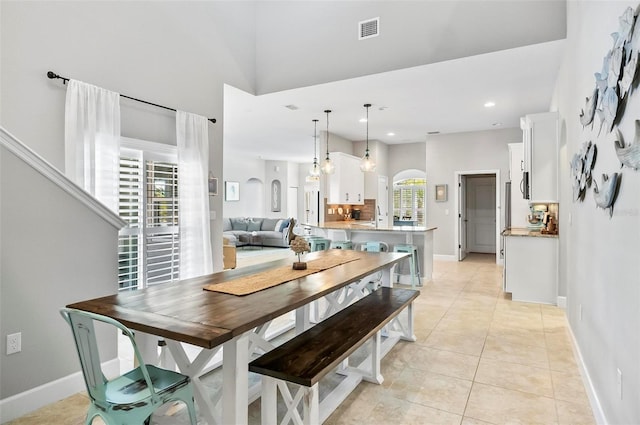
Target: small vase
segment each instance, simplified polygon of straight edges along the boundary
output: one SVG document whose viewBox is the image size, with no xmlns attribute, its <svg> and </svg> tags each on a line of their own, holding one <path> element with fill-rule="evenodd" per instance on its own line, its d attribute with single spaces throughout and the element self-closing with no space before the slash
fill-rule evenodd
<svg viewBox="0 0 640 425">
<path fill-rule="evenodd" d="M 293 265 L 293 270 L 306 270 L 307 268 L 307 263 L 305 262 L 294 262 Z"/>
</svg>

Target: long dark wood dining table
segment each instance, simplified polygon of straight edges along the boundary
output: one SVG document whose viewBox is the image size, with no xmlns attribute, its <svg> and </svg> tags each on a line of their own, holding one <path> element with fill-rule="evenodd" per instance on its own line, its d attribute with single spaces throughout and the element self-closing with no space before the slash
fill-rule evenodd
<svg viewBox="0 0 640 425">
<path fill-rule="evenodd" d="M 100 298 L 73 303 L 66 307 L 97 313 L 116 319 L 131 329 L 164 338 L 181 372 L 191 377 L 195 387 L 195 395 L 201 415 L 210 424 L 246 424 L 248 420 L 248 382 L 249 342 L 255 329 L 289 312 L 296 311 L 296 332 L 301 332 L 309 326 L 309 304 L 353 283 L 363 280 L 381 271 L 382 286 L 391 286 L 391 268 L 408 255 L 400 253 L 373 253 L 350 251 L 358 259 L 322 271 L 244 296 L 239 296 L 204 290 L 204 286 L 231 281 L 240 277 L 265 271 L 292 263 L 292 259 L 280 260 L 161 285 L 153 286 L 140 290 L 123 292 Z M 222 346 L 222 415 L 216 418 L 215 407 L 199 379 L 206 364 L 218 351 Z M 343 250 L 334 249 L 306 254 L 306 260 L 345 255 Z M 187 343 L 203 348 L 194 360 L 189 359 L 180 343 Z"/>
</svg>

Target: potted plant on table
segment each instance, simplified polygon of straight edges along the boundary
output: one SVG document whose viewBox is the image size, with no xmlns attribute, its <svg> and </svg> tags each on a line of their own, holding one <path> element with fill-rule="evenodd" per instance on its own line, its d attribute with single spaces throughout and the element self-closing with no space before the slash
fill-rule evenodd
<svg viewBox="0 0 640 425">
<path fill-rule="evenodd" d="M 301 254 L 305 252 L 310 252 L 310 247 L 307 241 L 300 237 L 295 237 L 293 241 L 291 242 L 290 246 L 292 250 L 296 253 L 298 257 L 298 261 L 293 263 L 293 270 L 303 270 L 307 269 L 307 263 L 301 261 Z"/>
</svg>

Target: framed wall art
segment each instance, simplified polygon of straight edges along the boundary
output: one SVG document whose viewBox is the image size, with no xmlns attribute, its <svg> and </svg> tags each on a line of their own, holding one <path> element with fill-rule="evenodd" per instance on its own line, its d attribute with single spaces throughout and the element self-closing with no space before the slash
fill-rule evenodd
<svg viewBox="0 0 640 425">
<path fill-rule="evenodd" d="M 225 201 L 239 201 L 239 182 L 229 181 L 225 181 Z"/>
<path fill-rule="evenodd" d="M 446 202 L 447 200 L 447 185 L 445 184 L 439 184 L 435 185 L 435 201 L 438 202 Z"/>
</svg>

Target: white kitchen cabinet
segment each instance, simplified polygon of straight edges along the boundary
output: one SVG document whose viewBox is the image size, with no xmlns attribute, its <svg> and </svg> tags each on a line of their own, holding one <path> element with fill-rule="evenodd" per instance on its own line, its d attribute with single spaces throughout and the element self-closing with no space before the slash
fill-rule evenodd
<svg viewBox="0 0 640 425">
<path fill-rule="evenodd" d="M 510 165 L 509 176 L 511 183 L 510 206 L 509 210 L 511 215 L 510 219 L 511 227 L 524 228 L 528 225 L 526 217 L 530 213 L 529 204 L 527 200 L 523 198 L 524 183 L 523 178 L 524 165 L 523 150 L 523 143 L 510 143 L 508 146 Z"/>
<path fill-rule="evenodd" d="M 558 238 L 549 236 L 505 236 L 504 267 L 504 291 L 512 293 L 512 300 L 519 301 L 557 305 L 558 269 Z"/>
<path fill-rule="evenodd" d="M 521 118 L 521 126 L 523 133 L 523 144 L 524 150 L 523 154 L 525 179 L 525 196 L 527 192 L 527 179 L 528 181 L 528 199 L 532 202 L 558 202 L 558 112 L 549 112 L 547 113 L 531 114 Z"/>
<path fill-rule="evenodd" d="M 360 158 L 339 152 L 334 152 L 329 155 L 335 166 L 335 172 L 329 176 L 327 188 L 328 188 L 327 198 L 329 204 L 339 204 L 364 205 L 364 174 L 360 169 Z"/>
</svg>

